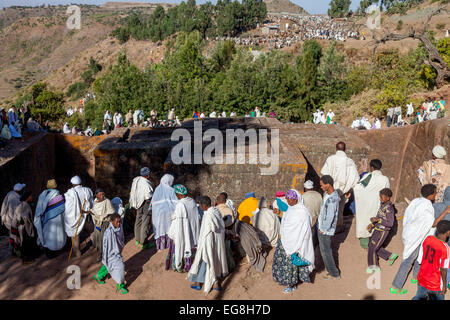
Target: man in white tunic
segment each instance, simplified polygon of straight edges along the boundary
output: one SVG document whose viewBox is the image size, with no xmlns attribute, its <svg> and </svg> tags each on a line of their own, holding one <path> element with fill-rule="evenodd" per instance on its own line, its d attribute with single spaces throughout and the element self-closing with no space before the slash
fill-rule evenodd
<svg viewBox="0 0 450 320">
<path fill-rule="evenodd" d="M 209 117 L 212 118 L 216 118 L 216 111 L 214 111 L 210 113 Z"/>
<path fill-rule="evenodd" d="M 39 196 L 36 208 L 34 220 L 34 225 L 36 228 L 38 237 L 37 241 L 38 245 L 42 245 L 48 258 L 53 258 L 55 255 L 55 251 L 61 250 L 66 243 L 67 237 L 65 230 L 64 216 L 65 206 L 65 201 L 63 196 L 57 189 L 56 180 L 52 179 L 47 182 L 47 190 L 44 190 Z"/>
<path fill-rule="evenodd" d="M 120 127 L 122 127 L 123 123 L 123 118 L 121 114 L 117 111 L 116 111 L 113 118 L 114 129 Z"/>
<path fill-rule="evenodd" d="M 432 202 L 434 202 L 437 194 L 436 186 L 432 184 L 426 184 L 421 189 L 421 193 L 422 197 L 412 200 L 404 213 L 403 222 L 402 240 L 404 245 L 403 256 L 403 260 L 392 283 L 390 290 L 391 294 L 403 294 L 407 293 L 407 289 L 402 289 L 412 267 L 413 269 L 413 276 L 411 280 L 413 284 L 417 283 L 417 277 L 420 267 L 422 243 L 427 236 L 434 235 L 435 227 L 445 216 L 448 212 L 444 211 L 438 218 L 435 218 Z"/>
<path fill-rule="evenodd" d="M 63 127 L 63 133 L 66 134 L 70 134 L 72 132 L 70 128 L 70 127 L 67 122 L 66 122 Z"/>
<path fill-rule="evenodd" d="M 107 110 L 106 109 L 104 116 L 104 128 L 107 130 L 111 130 L 112 122 L 112 117 L 109 111 Z"/>
<path fill-rule="evenodd" d="M 166 260 L 166 270 L 170 270 L 170 267 L 179 272 L 183 272 L 183 267 L 187 272 L 189 271 L 193 261 L 192 257 L 197 245 L 200 229 L 200 217 L 198 208 L 196 203 L 192 198 L 187 196 L 188 191 L 185 186 L 178 184 L 174 186 L 175 193 L 179 201 L 176 205 L 171 218 L 171 225 L 168 234 L 170 240 L 170 244 L 168 256 Z"/>
<path fill-rule="evenodd" d="M 369 244 L 370 237 L 373 233 L 373 229 L 369 232 L 366 227 L 371 223 L 370 219 L 377 216 L 377 213 L 380 206 L 379 192 L 383 189 L 390 187 L 389 178 L 383 175 L 381 171 L 382 163 L 379 159 L 374 159 L 370 161 L 370 172 L 364 175 L 354 188 L 355 205 L 356 213 L 356 237 L 359 238 L 361 247 L 367 249 Z"/>
<path fill-rule="evenodd" d="M 144 166 L 140 171 L 140 176 L 134 178 L 132 183 L 129 202 L 131 207 L 137 210 L 134 231 L 136 241 L 136 245 L 140 245 L 142 250 L 149 247 L 148 242 L 148 238 L 151 221 L 150 205 L 153 194 L 153 189 L 150 180 L 150 169 Z"/>
<path fill-rule="evenodd" d="M 353 188 L 359 180 L 359 174 L 356 165 L 353 160 L 348 157 L 345 152 L 346 148 L 345 143 L 341 141 L 336 144 L 336 154 L 328 157 L 324 165 L 321 170 L 321 175 L 330 175 L 334 181 L 334 189 L 340 194 L 341 200 L 339 206 L 338 219 L 335 234 L 344 231 L 343 220 L 343 213 L 346 200 Z"/>
<path fill-rule="evenodd" d="M 221 290 L 219 279 L 228 275 L 228 269 L 225 246 L 225 225 L 222 216 L 217 208 L 211 206 L 211 198 L 204 196 L 200 198 L 200 207 L 204 212 L 201 225 L 197 252 L 192 266 L 188 274 L 190 281 L 195 283 L 191 285 L 191 289 L 201 290 L 200 284 L 204 282 L 204 291 L 207 295 L 211 289 L 218 291 Z"/>
<path fill-rule="evenodd" d="M 80 246 L 80 241 L 79 236 L 83 229 L 86 219 L 86 214 L 80 211 L 88 211 L 92 209 L 93 205 L 93 194 L 90 188 L 81 186 L 81 180 L 79 176 L 74 176 L 71 180 L 72 187 L 64 194 L 66 203 L 65 204 L 64 220 L 65 224 L 65 231 L 67 236 L 71 238 L 73 245 L 73 253 L 75 257 L 81 257 Z"/>
</svg>

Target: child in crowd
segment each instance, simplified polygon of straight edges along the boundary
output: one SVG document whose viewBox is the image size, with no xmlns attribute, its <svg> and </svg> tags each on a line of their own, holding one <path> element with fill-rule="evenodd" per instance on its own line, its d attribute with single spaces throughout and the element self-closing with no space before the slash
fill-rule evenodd
<svg viewBox="0 0 450 320">
<path fill-rule="evenodd" d="M 93 278 L 97 283 L 102 284 L 105 282 L 103 280 L 109 272 L 110 276 L 117 282 L 117 292 L 124 294 L 128 293 L 128 290 L 124 286 L 124 265 L 121 253 L 124 246 L 124 238 L 123 229 L 121 226 L 121 218 L 119 214 L 115 213 L 109 215 L 110 221 L 109 227 L 105 230 L 103 238 L 102 267 Z"/>
<path fill-rule="evenodd" d="M 380 208 L 378 209 L 377 216 L 370 219 L 371 222 L 366 229 L 370 232 L 375 229 L 370 239 L 368 249 L 368 266 L 367 272 L 371 274 L 371 270 L 380 271 L 378 256 L 388 261 L 389 265 L 392 265 L 398 257 L 396 253 L 391 253 L 382 247 L 394 223 L 395 216 L 394 215 L 394 208 L 392 203 L 390 200 L 392 196 L 392 192 L 389 188 L 385 188 L 379 191 L 380 197 Z"/>
<path fill-rule="evenodd" d="M 448 268 L 450 268 L 450 248 L 446 243 L 447 239 L 450 235 L 450 221 L 446 220 L 441 220 L 436 227 L 436 236 L 428 236 L 422 244 L 423 252 L 420 269 L 417 277 L 418 283 L 418 290 L 413 300 L 420 300 L 428 298 L 431 300 L 445 300 L 445 296 L 447 289 L 446 285 Z"/>
</svg>

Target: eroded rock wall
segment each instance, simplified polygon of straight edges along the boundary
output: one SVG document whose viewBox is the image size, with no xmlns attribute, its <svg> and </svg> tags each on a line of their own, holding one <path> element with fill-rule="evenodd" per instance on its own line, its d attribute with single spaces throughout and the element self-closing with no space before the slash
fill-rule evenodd
<svg viewBox="0 0 450 320">
<path fill-rule="evenodd" d="M 54 176 L 55 168 L 55 145 L 54 136 L 50 134 L 38 133 L 29 136 L 27 143 L 22 150 L 18 150 L 15 156 L 0 167 L 0 175 L 1 179 L 0 188 L 0 198 L 2 202 L 7 193 L 12 190 L 15 183 L 25 183 L 27 188 L 33 193 L 34 200 L 37 201 L 37 198 L 42 190 L 46 185 L 47 180 Z"/>
<path fill-rule="evenodd" d="M 382 172 L 390 178 L 391 188 L 394 194 L 394 201 L 404 201 L 405 197 L 411 200 L 419 196 L 421 186 L 417 178 L 417 169 L 421 166 L 424 161 L 431 159 L 432 155 L 431 151 L 435 145 L 439 144 L 445 147 L 447 151 L 446 159 L 449 164 L 450 137 L 449 122 L 448 117 L 443 119 L 428 121 L 406 127 L 364 131 L 355 131 L 355 134 L 362 138 L 371 148 L 369 159 L 380 159 L 383 163 Z"/>
</svg>

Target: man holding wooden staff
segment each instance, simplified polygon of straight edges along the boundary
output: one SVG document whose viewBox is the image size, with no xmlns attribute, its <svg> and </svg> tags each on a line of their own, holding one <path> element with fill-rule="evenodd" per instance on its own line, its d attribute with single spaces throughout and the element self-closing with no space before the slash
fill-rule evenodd
<svg viewBox="0 0 450 320">
<path fill-rule="evenodd" d="M 73 257 L 81 257 L 79 236 L 83 229 L 86 219 L 86 213 L 81 213 L 91 210 L 93 207 L 93 194 L 90 188 L 81 186 L 81 180 L 79 176 L 74 176 L 71 180 L 72 188 L 65 193 L 65 216 L 64 214 L 65 230 L 70 239 L 73 247 Z"/>
</svg>

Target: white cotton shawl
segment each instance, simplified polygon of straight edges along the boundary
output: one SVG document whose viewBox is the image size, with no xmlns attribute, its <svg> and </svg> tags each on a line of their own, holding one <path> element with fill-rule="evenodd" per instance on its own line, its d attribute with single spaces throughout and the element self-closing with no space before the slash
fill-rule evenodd
<svg viewBox="0 0 450 320">
<path fill-rule="evenodd" d="M 402 239 L 404 246 L 403 255 L 403 259 L 407 259 L 422 243 L 427 236 L 433 233 L 435 228 L 431 228 L 435 220 L 434 211 L 431 201 L 422 197 L 421 198 L 417 198 L 411 201 L 404 214 L 403 223 Z"/>
<path fill-rule="evenodd" d="M 177 204 L 171 219 L 171 224 L 168 235 L 174 242 L 175 246 L 175 264 L 177 268 L 180 268 L 182 264 L 183 258 L 190 258 L 192 254 L 192 249 L 196 247 L 200 230 L 200 217 L 196 203 L 192 198 L 187 197 L 180 200 Z"/>
<path fill-rule="evenodd" d="M 8 230 L 10 230 L 15 208 L 20 204 L 20 195 L 15 191 L 10 191 L 6 196 L 2 204 L 1 211 L 0 210 L 1 220 L 4 225 L 5 225 Z"/>
<path fill-rule="evenodd" d="M 38 245 L 42 245 L 52 250 L 57 250 L 61 249 L 61 246 L 65 244 L 65 237 L 66 239 L 65 231 L 58 230 L 53 230 L 54 235 L 50 236 L 48 240 L 44 236 L 44 229 L 41 222 L 41 217 L 47 208 L 49 201 L 61 194 L 58 190 L 54 189 L 47 189 L 40 194 L 38 200 L 35 212 L 34 225 L 36 228 L 38 236 L 37 243 Z M 64 242 L 62 245 L 62 241 L 57 241 L 64 237 Z M 58 233 L 59 237 L 55 235 Z M 64 235 L 61 237 L 62 233 Z"/>
<path fill-rule="evenodd" d="M 171 222 L 171 217 L 175 209 L 175 207 L 178 202 L 178 198 L 176 197 L 174 189 L 170 186 L 173 184 L 174 177 L 169 174 L 165 174 L 161 179 L 160 184 L 155 190 L 152 200 L 152 221 L 154 233 L 154 238 L 157 239 L 162 236 L 167 234 L 169 230 Z"/>
<path fill-rule="evenodd" d="M 374 171 L 363 176 L 360 181 L 354 188 L 356 219 L 356 238 L 368 238 L 373 234 L 373 229 L 371 232 L 367 231 L 367 226 L 371 223 L 369 218 L 376 217 L 380 204 L 379 192 L 383 189 L 390 187 L 389 178 L 385 176 L 378 170 L 374 170 Z M 360 182 L 367 178 L 370 173 L 372 175 L 370 181 L 365 188 Z"/>
<path fill-rule="evenodd" d="M 95 226 L 100 227 L 105 220 L 108 215 L 115 213 L 115 209 L 109 199 L 105 198 L 102 202 L 99 202 L 96 198 L 94 201 L 93 207 L 91 211 L 92 211 L 93 215 L 92 216 Z"/>
<path fill-rule="evenodd" d="M 188 277 L 197 274 L 202 261 L 206 262 L 206 271 L 204 287 L 204 292 L 208 294 L 218 277 L 222 277 L 228 274 L 228 270 L 225 246 L 225 226 L 221 215 L 218 209 L 214 207 L 210 207 L 207 211 L 204 212 L 200 232 L 197 251 L 193 264 L 189 272 Z"/>
<path fill-rule="evenodd" d="M 281 241 L 288 257 L 294 253 L 298 253 L 300 257 L 311 263 L 308 267 L 310 273 L 314 268 L 314 260 L 315 260 L 311 226 L 312 218 L 307 208 L 303 204 L 303 200 L 301 195 L 298 191 L 294 190 L 298 196 L 298 200 L 297 204 L 293 206 L 289 206 L 288 210 L 283 215 L 281 223 Z"/>
<path fill-rule="evenodd" d="M 277 215 L 273 213 L 273 211 L 267 208 L 261 208 L 258 213 L 251 217 L 252 224 L 258 231 L 262 232 L 264 236 L 262 242 L 266 243 L 274 247 L 277 245 L 280 235 L 280 221 Z"/>
<path fill-rule="evenodd" d="M 84 211 L 89 211 L 93 206 L 93 194 L 90 188 L 79 186 L 77 186 L 70 189 L 64 194 L 65 200 L 65 211 L 64 216 L 65 228 L 66 234 L 70 237 L 74 237 L 77 229 L 77 226 L 83 204 L 85 201 Z M 86 214 L 83 214 L 79 225 L 77 235 L 82 231 L 86 218 Z"/>
<path fill-rule="evenodd" d="M 138 176 L 133 179 L 132 185 L 131 189 L 129 202 L 131 207 L 137 209 L 141 207 L 145 200 L 149 200 L 152 197 L 153 189 L 149 180 L 142 176 Z"/>
<path fill-rule="evenodd" d="M 356 165 L 353 160 L 348 157 L 345 152 L 338 150 L 335 155 L 328 157 L 321 171 L 321 175 L 329 175 L 333 178 L 334 182 L 334 189 L 339 190 L 346 194 L 350 189 L 354 187 L 359 180 L 359 176 Z"/>
</svg>

